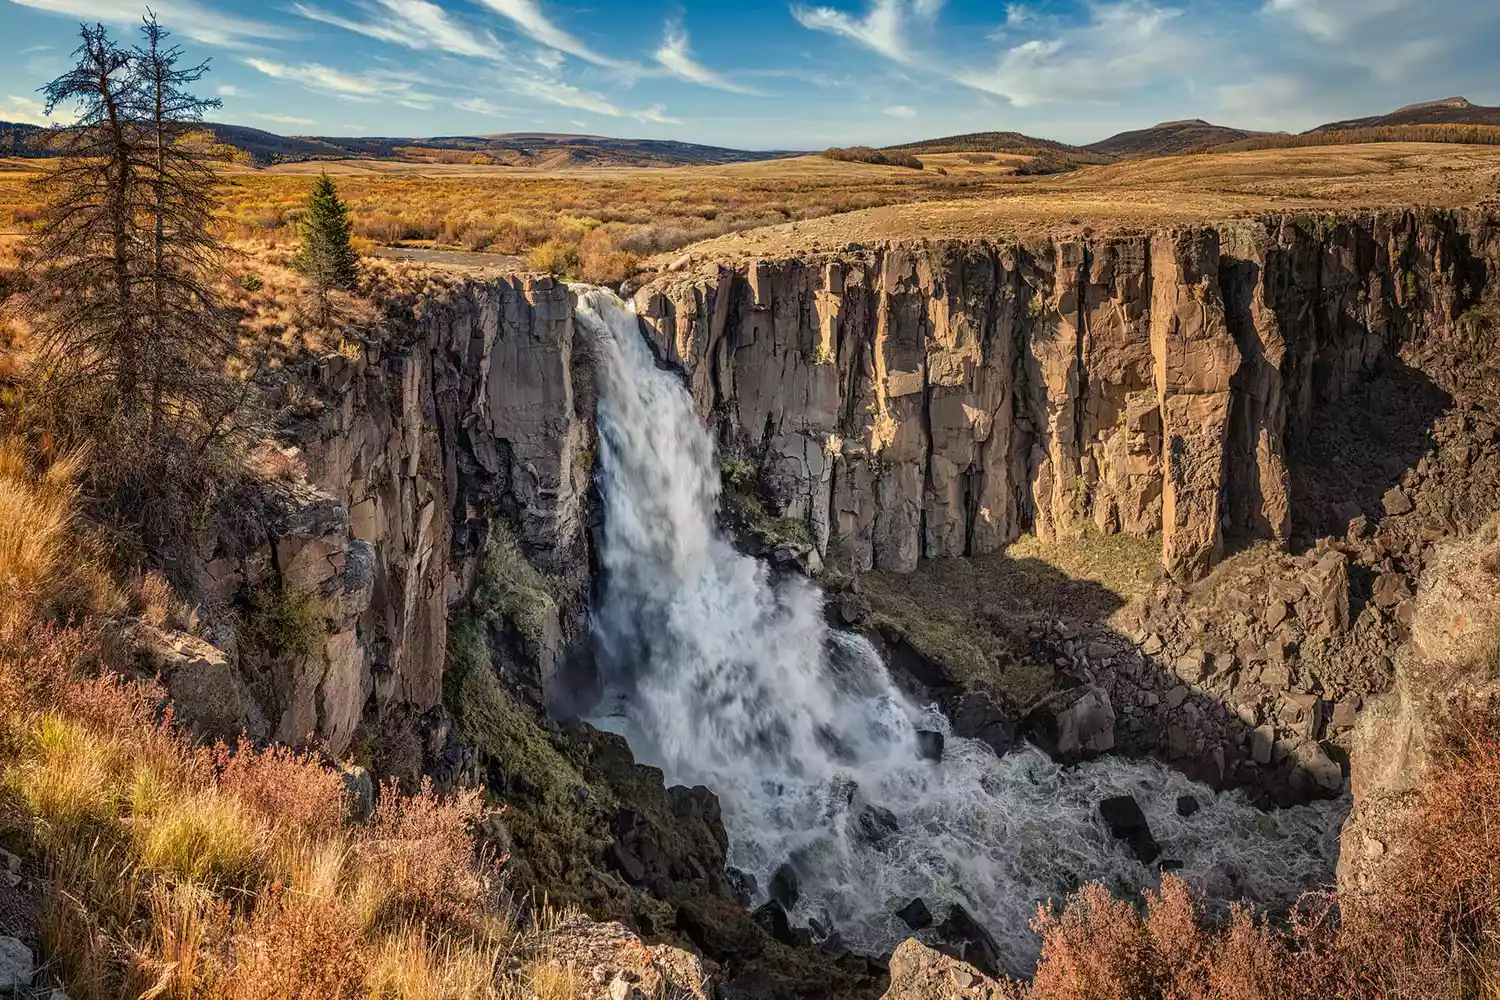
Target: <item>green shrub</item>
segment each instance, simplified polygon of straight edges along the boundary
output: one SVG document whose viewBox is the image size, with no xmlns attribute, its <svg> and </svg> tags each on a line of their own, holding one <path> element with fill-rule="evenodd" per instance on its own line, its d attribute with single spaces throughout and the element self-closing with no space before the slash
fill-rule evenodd
<svg viewBox="0 0 1500 1000">
<path fill-rule="evenodd" d="M 243 618 L 245 636 L 256 645 L 273 654 L 283 653 L 295 656 L 307 656 L 319 648 L 326 639 L 326 629 L 310 595 L 298 589 L 285 587 L 278 583 L 269 583 L 250 591 L 247 599 L 248 609 Z"/>
<path fill-rule="evenodd" d="M 244 274 L 239 281 L 240 287 L 247 292 L 259 292 L 263 287 L 263 280 L 259 275 L 253 274 Z"/>
</svg>

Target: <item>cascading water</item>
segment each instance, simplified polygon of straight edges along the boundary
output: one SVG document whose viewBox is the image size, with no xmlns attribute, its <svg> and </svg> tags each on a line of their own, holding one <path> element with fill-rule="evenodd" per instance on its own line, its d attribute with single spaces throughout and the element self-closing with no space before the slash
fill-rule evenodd
<svg viewBox="0 0 1500 1000">
<path fill-rule="evenodd" d="M 1134 794 L 1164 850 L 1213 899 L 1283 902 L 1332 877 L 1344 802 L 1262 813 L 1237 794 L 1218 795 L 1155 762 L 1111 759 L 1064 769 L 1033 748 L 998 758 L 983 744 L 956 738 L 936 708 L 915 705 L 898 690 L 873 647 L 864 638 L 827 627 L 819 590 L 798 576 L 776 577 L 765 564 L 737 552 L 716 526 L 719 479 L 712 442 L 677 376 L 657 367 L 632 310 L 606 290 L 578 289 L 577 321 L 597 341 L 599 390 L 599 477 L 606 512 L 601 550 L 605 584 L 592 626 L 607 696 L 595 722 L 625 735 L 640 760 L 661 767 L 671 783 L 704 784 L 719 795 L 730 840 L 730 862 L 765 887 L 778 867 L 791 858 L 801 880 L 793 922 L 834 927 L 854 951 L 880 955 L 911 934 L 894 911 L 919 896 L 940 919 L 950 903 L 960 903 L 994 935 L 1007 966 L 1020 973 L 1033 964 L 1038 946 L 1027 925 L 1039 902 L 1095 879 L 1129 891 L 1155 883 L 1157 872 L 1138 863 L 1098 818 L 1097 803 L 1111 795 Z M 916 738 L 921 728 L 949 736 L 940 764 L 923 759 Z M 1189 820 L 1176 816 L 1176 799 L 1193 793 L 1206 805 Z"/>
</svg>

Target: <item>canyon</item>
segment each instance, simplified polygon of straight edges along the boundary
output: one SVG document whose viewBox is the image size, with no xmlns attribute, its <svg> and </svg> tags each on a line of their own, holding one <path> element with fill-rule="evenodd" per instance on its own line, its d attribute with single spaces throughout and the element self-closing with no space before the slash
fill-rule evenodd
<svg viewBox="0 0 1500 1000">
<path fill-rule="evenodd" d="M 675 373 L 758 512 L 740 544 L 790 576 L 821 581 L 831 623 L 867 641 L 905 697 L 939 708 L 952 737 L 1003 755 L 1027 740 L 1047 750 L 1046 768 L 1150 756 L 1215 789 L 1286 807 L 1338 809 L 1362 747 L 1420 728 L 1420 714 L 1388 707 L 1448 695 L 1414 667 L 1408 636 L 1454 545 L 1500 509 L 1500 432 L 1494 336 L 1500 241 L 1489 209 L 1248 218 L 1151 231 L 1111 229 L 1074 237 L 902 240 L 739 260 L 685 255 L 633 290 L 633 306 L 658 364 Z M 309 593 L 322 628 L 316 649 L 287 652 L 163 641 L 158 670 L 203 736 L 249 730 L 289 743 L 324 741 L 336 755 L 365 744 L 410 746 L 404 768 L 458 784 L 483 780 L 522 815 L 577 795 L 585 834 L 536 878 L 569 886 L 588 907 L 654 934 L 674 929 L 714 959 L 765 976 L 766 949 L 806 947 L 798 931 L 749 916 L 768 888 L 741 885 L 715 788 L 671 787 L 619 737 L 581 725 L 604 693 L 591 622 L 609 576 L 599 551 L 608 516 L 598 490 L 600 346 L 575 317 L 580 291 L 546 277 L 451 282 L 384 303 L 385 320 L 352 352 L 329 353 L 272 380 L 282 448 L 306 467 L 248 523 L 201 540 L 201 589 L 228 604 L 267 585 Z M 1159 557 L 1161 575 L 1087 616 L 1039 607 L 998 629 L 1011 647 L 976 664 L 946 657 L 917 627 L 883 613 L 874 580 L 995 564 L 1023 535 L 1059 547 L 1121 538 Z M 486 663 L 506 697 L 579 778 L 557 796 L 486 748 L 475 711 L 453 703 L 454 616 L 480 621 Z M 1355 819 L 1378 826 L 1387 774 L 1354 787 Z M 845 953 L 835 974 L 866 985 L 877 972 Z M 524 557 L 501 586 L 492 581 L 497 547 Z M 587 863 L 588 877 L 569 884 L 563 871 Z M 497 839 L 525 838 L 519 816 Z"/>
</svg>

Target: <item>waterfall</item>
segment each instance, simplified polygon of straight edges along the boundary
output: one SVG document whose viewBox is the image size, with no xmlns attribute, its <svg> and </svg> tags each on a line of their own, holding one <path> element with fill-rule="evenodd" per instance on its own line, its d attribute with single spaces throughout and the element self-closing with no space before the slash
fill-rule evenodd
<svg viewBox="0 0 1500 1000">
<path fill-rule="evenodd" d="M 1111 795 L 1134 794 L 1164 850 L 1213 901 L 1289 902 L 1306 888 L 1331 881 L 1337 858 L 1337 834 L 1347 803 L 1333 801 L 1263 814 L 1238 793 L 1217 794 L 1156 762 L 1110 758 L 1066 769 L 1031 747 L 999 758 L 984 744 L 956 738 L 936 706 L 916 705 L 900 691 L 869 641 L 826 625 L 821 591 L 800 576 L 775 574 L 766 564 L 737 552 L 716 524 L 719 481 L 714 446 L 678 376 L 657 366 L 632 309 L 606 290 L 578 288 L 576 317 L 598 356 L 598 480 L 603 495 L 602 592 L 592 624 L 605 695 L 594 722 L 625 735 L 639 760 L 661 768 L 670 783 L 704 784 L 720 796 L 733 866 L 754 876 L 762 895 L 778 867 L 790 860 L 800 876 L 800 898 L 790 914 L 794 923 L 832 929 L 855 951 L 878 956 L 912 934 L 894 912 L 919 896 L 939 920 L 954 902 L 963 906 L 991 931 L 1009 968 L 1021 974 L 1033 966 L 1039 946 L 1028 926 L 1038 903 L 1096 879 L 1127 892 L 1155 884 L 1158 872 L 1137 862 L 1103 825 L 1096 804 Z M 948 737 L 941 763 L 926 761 L 918 750 L 918 730 L 940 731 Z M 1188 820 L 1176 815 L 1177 797 L 1191 793 L 1205 805 Z"/>
</svg>

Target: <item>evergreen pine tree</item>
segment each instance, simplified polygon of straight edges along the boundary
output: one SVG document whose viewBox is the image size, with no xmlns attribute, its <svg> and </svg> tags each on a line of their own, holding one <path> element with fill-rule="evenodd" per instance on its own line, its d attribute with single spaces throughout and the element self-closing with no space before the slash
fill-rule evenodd
<svg viewBox="0 0 1500 1000">
<path fill-rule="evenodd" d="M 324 323 L 328 318 L 328 293 L 334 289 L 349 290 L 355 285 L 358 273 L 358 256 L 350 241 L 351 228 L 347 207 L 340 199 L 332 179 L 324 172 L 320 176 L 309 198 L 308 208 L 301 224 L 302 244 L 291 265 L 310 280 L 318 297 Z"/>
</svg>

